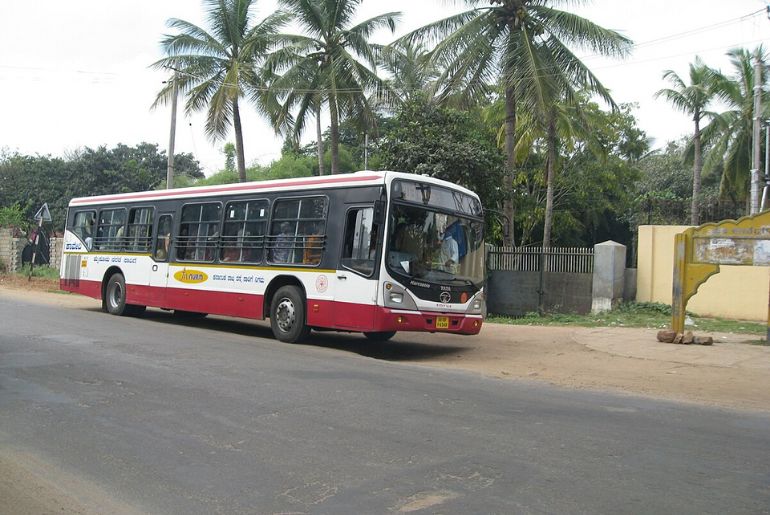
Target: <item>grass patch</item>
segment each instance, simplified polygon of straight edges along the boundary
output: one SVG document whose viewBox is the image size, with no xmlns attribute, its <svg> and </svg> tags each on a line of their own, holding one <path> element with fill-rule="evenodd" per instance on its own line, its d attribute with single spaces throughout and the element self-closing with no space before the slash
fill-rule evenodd
<svg viewBox="0 0 770 515">
<path fill-rule="evenodd" d="M 516 325 L 545 326 L 615 327 L 632 327 L 662 329 L 670 327 L 671 319 L 671 307 L 663 304 L 655 303 L 637 303 L 633 302 L 622 304 L 612 311 L 589 315 L 548 313 L 543 315 L 535 313 L 530 313 L 522 317 L 512 317 L 497 315 L 489 315 L 488 322 Z M 710 332 L 724 332 L 766 335 L 768 327 L 763 323 L 703 317 L 688 312 L 688 322 L 692 320 L 692 325 L 686 325 L 686 329 L 697 333 Z"/>
<path fill-rule="evenodd" d="M 59 281 L 59 269 L 46 266 L 35 266 L 32 270 L 32 277 L 39 278 L 55 280 Z M 25 266 L 22 270 L 16 272 L 16 275 L 23 277 L 29 277 L 30 273 L 29 266 Z"/>
</svg>

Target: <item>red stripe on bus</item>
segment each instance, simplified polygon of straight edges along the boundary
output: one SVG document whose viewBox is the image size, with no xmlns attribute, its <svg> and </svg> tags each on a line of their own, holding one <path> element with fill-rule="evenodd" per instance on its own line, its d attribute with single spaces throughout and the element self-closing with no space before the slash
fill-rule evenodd
<svg viewBox="0 0 770 515">
<path fill-rule="evenodd" d="M 342 177 L 323 179 L 293 180 L 267 184 L 254 183 L 214 187 L 192 191 L 176 190 L 166 190 L 154 192 L 138 193 L 131 193 L 74 199 L 69 203 L 72 205 L 97 203 L 105 201 L 120 200 L 132 201 L 133 200 L 169 197 L 187 198 L 210 193 L 223 192 L 232 192 L 284 187 L 289 186 L 301 186 L 327 184 L 346 182 L 362 182 L 376 180 L 380 180 L 381 176 Z"/>
<path fill-rule="evenodd" d="M 472 335 L 481 331 L 482 317 L 432 312 L 408 313 L 372 305 L 312 299 L 307 300 L 307 324 L 314 327 L 352 331 L 370 332 L 391 331 L 436 332 Z M 251 319 L 262 319 L 264 295 L 172 288 L 128 284 L 127 289 L 127 303 L 170 309 L 175 309 Z M 59 286 L 63 290 L 81 294 L 101 300 L 101 285 L 99 281 L 62 279 Z M 446 318 L 448 328 L 436 329 L 438 317 Z"/>
</svg>

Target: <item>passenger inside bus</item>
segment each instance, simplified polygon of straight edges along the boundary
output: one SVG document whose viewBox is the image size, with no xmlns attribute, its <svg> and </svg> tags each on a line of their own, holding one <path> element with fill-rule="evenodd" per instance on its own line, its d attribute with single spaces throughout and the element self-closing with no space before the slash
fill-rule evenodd
<svg viewBox="0 0 770 515">
<path fill-rule="evenodd" d="M 319 222 L 313 222 L 307 231 L 308 235 L 305 237 L 303 257 L 303 264 L 307 264 L 316 265 L 320 263 L 323 250 L 323 237 Z"/>
<path fill-rule="evenodd" d="M 449 272 L 455 272 L 459 261 L 459 249 L 458 244 L 450 231 L 445 231 L 442 236 L 439 249 L 438 258 L 439 268 Z"/>
<path fill-rule="evenodd" d="M 164 261 L 168 259 L 168 253 L 170 246 L 171 234 L 169 232 L 164 235 L 158 238 L 158 241 L 155 253 L 155 258 L 160 261 Z"/>
<path fill-rule="evenodd" d="M 84 241 L 85 247 L 86 245 L 87 250 L 91 251 L 93 244 L 93 228 L 95 221 L 93 215 L 87 220 L 85 227 L 84 225 L 83 230 L 85 236 Z"/>
<path fill-rule="evenodd" d="M 283 222 L 280 226 L 280 231 L 275 241 L 275 247 L 272 252 L 272 261 L 278 263 L 286 263 L 290 262 L 290 257 L 293 253 L 293 242 L 294 238 L 292 232 L 292 224 L 288 222 Z"/>
</svg>

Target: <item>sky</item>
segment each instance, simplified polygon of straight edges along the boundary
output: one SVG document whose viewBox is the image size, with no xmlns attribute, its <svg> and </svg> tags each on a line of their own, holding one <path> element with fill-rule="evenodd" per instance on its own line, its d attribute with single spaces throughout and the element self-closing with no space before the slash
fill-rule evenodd
<svg viewBox="0 0 770 515">
<path fill-rule="evenodd" d="M 203 4 L 197 0 L 0 0 L 0 152 L 65 156 L 81 148 L 150 142 L 168 149 L 170 107 L 150 108 L 167 75 L 148 66 L 163 57 L 159 41 L 169 30 L 166 23 L 169 18 L 179 18 L 205 26 Z M 709 65 L 730 72 L 730 65 L 725 53 L 735 47 L 753 48 L 762 43 L 770 49 L 770 20 L 765 10 L 768 0 L 591 0 L 560 2 L 565 8 L 634 40 L 633 54 L 625 60 L 607 60 L 576 49 L 618 102 L 638 104 L 634 114 L 657 148 L 690 132 L 692 121 L 653 95 L 666 85 L 661 74 L 670 68 L 684 78 L 697 55 Z M 383 44 L 406 32 L 465 9 L 464 2 L 448 0 L 362 0 L 358 21 L 388 11 L 402 11 L 401 22 L 395 36 L 387 32 L 378 33 L 373 40 Z M 191 152 L 200 162 L 207 176 L 224 167 L 223 141 L 211 142 L 205 134 L 203 114 L 186 115 L 180 108 L 175 152 Z M 282 139 L 248 106 L 243 114 L 246 164 L 267 164 L 279 157 Z M 258 0 L 256 14 L 258 19 L 276 9 L 278 0 Z M 314 140 L 313 123 L 305 140 Z"/>
</svg>

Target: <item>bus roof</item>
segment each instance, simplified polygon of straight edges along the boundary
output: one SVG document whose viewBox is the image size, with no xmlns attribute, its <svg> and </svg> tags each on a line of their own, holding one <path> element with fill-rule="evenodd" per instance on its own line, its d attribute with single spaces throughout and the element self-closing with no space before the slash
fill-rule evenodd
<svg viewBox="0 0 770 515">
<path fill-rule="evenodd" d="M 449 182 L 426 176 L 400 172 L 380 171 L 361 171 L 355 173 L 310 177 L 272 180 L 163 190 L 157 190 L 74 198 L 69 203 L 69 207 L 130 202 L 140 202 L 171 199 L 183 199 L 216 196 L 224 194 L 243 194 L 294 190 L 298 187 L 319 189 L 341 187 L 350 187 L 383 184 L 398 178 L 418 180 L 462 191 L 477 198 L 475 193 L 465 188 Z"/>
</svg>

